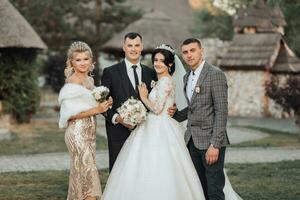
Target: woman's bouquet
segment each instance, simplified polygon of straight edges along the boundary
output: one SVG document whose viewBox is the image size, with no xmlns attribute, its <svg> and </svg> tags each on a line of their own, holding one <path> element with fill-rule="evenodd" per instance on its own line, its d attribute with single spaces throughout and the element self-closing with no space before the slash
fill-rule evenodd
<svg viewBox="0 0 300 200">
<path fill-rule="evenodd" d="M 97 101 L 101 103 L 107 100 L 108 100 L 109 95 L 109 91 L 110 92 L 108 88 L 104 86 L 100 86 L 95 88 L 94 89 L 92 92 L 92 94 L 96 100 Z"/>
<path fill-rule="evenodd" d="M 130 125 L 135 126 L 141 123 L 146 120 L 147 112 L 146 108 L 145 107 L 141 101 L 133 98 L 134 97 L 131 97 L 120 106 L 117 110 L 120 115 L 124 120 L 125 123 Z"/>
</svg>

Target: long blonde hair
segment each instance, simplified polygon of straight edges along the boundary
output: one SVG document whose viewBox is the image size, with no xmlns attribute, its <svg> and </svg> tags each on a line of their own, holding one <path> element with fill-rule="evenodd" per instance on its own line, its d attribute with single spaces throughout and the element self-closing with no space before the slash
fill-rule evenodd
<svg viewBox="0 0 300 200">
<path fill-rule="evenodd" d="M 72 61 L 74 53 L 88 52 L 92 60 L 93 58 L 93 54 L 91 49 L 87 43 L 80 41 L 74 41 L 70 46 L 67 52 L 67 57 L 66 66 L 64 72 L 65 77 L 68 78 L 75 72 L 74 68 L 72 65 Z M 94 68 L 94 63 L 92 63 L 90 67 L 89 72 L 92 72 Z"/>
</svg>

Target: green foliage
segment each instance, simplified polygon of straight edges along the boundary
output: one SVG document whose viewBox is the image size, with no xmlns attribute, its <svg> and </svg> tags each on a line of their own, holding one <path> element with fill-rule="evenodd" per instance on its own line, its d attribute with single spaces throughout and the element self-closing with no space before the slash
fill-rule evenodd
<svg viewBox="0 0 300 200">
<path fill-rule="evenodd" d="M 282 83 L 280 80 L 277 76 L 273 76 L 266 86 L 266 95 L 272 99 L 278 104 L 281 105 L 284 110 L 288 112 L 294 111 L 296 114 L 300 115 L 300 100 L 299 102 L 300 96 L 300 76 L 298 75 L 291 75 Z"/>
<path fill-rule="evenodd" d="M 28 1 L 20 0 L 12 0 L 12 2 L 16 7 L 25 17 L 48 45 L 50 50 L 55 51 L 65 51 L 65 50 L 73 40 L 82 40 L 86 42 L 94 48 L 94 50 L 99 49 L 103 43 L 108 40 L 115 31 L 123 29 L 128 23 L 137 19 L 140 17 L 139 12 L 135 11 L 128 7 L 118 4 L 118 2 L 124 2 L 119 0 L 110 1 L 106 0 L 52 0 L 44 1 L 26 0 Z"/>
<path fill-rule="evenodd" d="M 245 7 L 249 6 L 250 3 L 254 1 L 252 0 L 219 0 L 219 4 L 227 10 L 237 10 L 239 8 Z"/>
<path fill-rule="evenodd" d="M 299 35 L 300 29 L 300 19 L 299 21 L 300 15 L 300 11 L 299 13 L 300 7 L 300 1 L 298 0 L 297 1 L 293 0 L 270 0 L 268 1 L 271 6 L 278 5 L 279 5 L 282 10 L 284 15 L 287 22 L 287 26 L 285 28 L 285 36 L 284 36 L 291 49 L 295 52 L 298 57 L 300 57 L 300 33 Z"/>
<path fill-rule="evenodd" d="M 196 13 L 195 12 L 196 20 L 196 24 L 198 24 L 199 25 L 194 28 L 193 32 L 200 35 L 201 38 L 207 38 L 205 37 L 215 38 L 219 38 L 223 40 L 231 40 L 233 36 L 233 29 L 232 20 L 231 16 L 227 13 L 226 12 L 222 12 L 216 15 L 211 14 L 208 10 L 203 10 Z"/>
<path fill-rule="evenodd" d="M 25 49 L 27 50 L 13 49 L 3 50 L 0 55 L 0 87 L 1 99 L 3 99 L 5 111 L 10 114 L 20 123 L 29 122 L 31 115 L 35 113 L 39 104 L 39 100 L 40 100 L 38 84 L 37 65 L 33 62 L 36 54 L 35 50 Z"/>
<path fill-rule="evenodd" d="M 49 47 L 49 51 L 53 51 L 62 55 L 66 55 L 67 49 L 71 43 L 76 40 L 80 40 L 89 44 L 93 51 L 96 64 L 95 66 L 94 75 L 95 83 L 98 84 L 100 80 L 101 69 L 97 59 L 102 45 L 113 36 L 113 33 L 121 30 L 131 22 L 141 17 L 141 13 L 119 3 L 124 2 L 124 0 L 49 0 L 45 1 L 27 0 L 10 0 L 25 17 Z M 51 82 L 46 84 L 53 84 Z M 61 76 L 58 73 L 57 76 Z"/>
<path fill-rule="evenodd" d="M 44 67 L 44 75 L 45 73 L 46 82 L 50 85 L 51 85 L 54 90 L 54 91 L 59 92 L 62 86 L 64 85 L 65 81 L 64 71 L 66 60 L 66 56 L 63 54 L 53 54 L 49 55 Z"/>
<path fill-rule="evenodd" d="M 300 96 L 300 75 L 291 75 L 282 83 L 278 77 L 274 76 L 271 79 L 267 84 L 266 87 L 266 95 L 272 99 L 284 109 L 285 111 L 290 112 L 294 111 L 296 118 L 295 123 L 297 124 L 299 128 L 298 134 L 298 138 L 300 141 L 300 100 L 299 102 Z"/>
</svg>

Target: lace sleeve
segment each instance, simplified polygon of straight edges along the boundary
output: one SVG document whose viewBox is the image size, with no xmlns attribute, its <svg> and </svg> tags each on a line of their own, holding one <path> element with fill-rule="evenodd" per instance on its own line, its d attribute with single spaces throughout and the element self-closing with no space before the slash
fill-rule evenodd
<svg viewBox="0 0 300 200">
<path fill-rule="evenodd" d="M 155 91 L 151 92 L 150 97 L 151 105 L 147 105 L 148 108 L 153 112 L 158 115 L 159 114 L 162 112 L 166 102 L 167 98 L 171 93 L 171 92 L 174 87 L 171 79 L 169 78 L 163 78 L 162 80 L 158 81 L 156 86 L 152 89 Z"/>
</svg>

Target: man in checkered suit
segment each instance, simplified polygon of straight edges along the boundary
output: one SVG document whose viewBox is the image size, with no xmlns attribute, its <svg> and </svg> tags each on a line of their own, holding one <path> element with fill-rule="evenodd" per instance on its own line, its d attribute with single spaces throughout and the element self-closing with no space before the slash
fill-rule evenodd
<svg viewBox="0 0 300 200">
<path fill-rule="evenodd" d="M 207 200 L 225 200 L 223 189 L 225 182 L 224 171 L 223 173 L 226 146 L 229 142 L 226 131 L 226 127 L 228 111 L 227 89 L 228 89 L 225 75 L 220 69 L 209 64 L 203 58 L 203 49 L 199 40 L 194 38 L 189 38 L 183 42 L 181 46 L 182 56 L 185 62 L 189 65 L 190 69 L 184 77 L 184 94 L 187 100 L 188 105 L 184 110 L 176 111 L 170 107 L 169 112 L 174 114 L 174 118 L 178 121 L 183 121 L 187 119 L 187 129 L 185 135 L 185 139 L 189 151 L 201 182 Z"/>
</svg>

